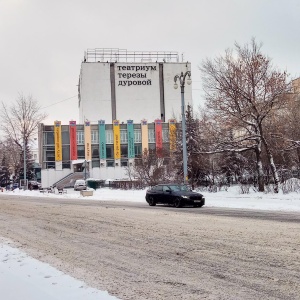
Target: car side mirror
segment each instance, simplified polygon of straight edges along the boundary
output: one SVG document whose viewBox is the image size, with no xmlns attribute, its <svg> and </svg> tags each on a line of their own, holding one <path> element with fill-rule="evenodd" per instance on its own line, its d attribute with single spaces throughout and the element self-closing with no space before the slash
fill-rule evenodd
<svg viewBox="0 0 300 300">
<path fill-rule="evenodd" d="M 169 189 L 167 190 L 165 191 L 169 193 L 173 192 Z"/>
</svg>

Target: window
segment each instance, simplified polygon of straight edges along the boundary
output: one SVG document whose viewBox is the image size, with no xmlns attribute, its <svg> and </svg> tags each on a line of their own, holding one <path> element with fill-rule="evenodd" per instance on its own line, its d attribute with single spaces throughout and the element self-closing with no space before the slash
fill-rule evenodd
<svg viewBox="0 0 300 300">
<path fill-rule="evenodd" d="M 44 145 L 54 145 L 54 132 L 44 132 Z"/>
<path fill-rule="evenodd" d="M 70 144 L 70 140 L 69 131 L 62 131 L 62 144 L 68 144 L 66 145 Z"/>
<path fill-rule="evenodd" d="M 141 133 L 141 129 L 134 129 L 134 142 L 137 143 L 141 143 L 142 139 Z"/>
<path fill-rule="evenodd" d="M 153 187 L 153 190 L 158 191 L 162 191 L 162 186 L 157 186 Z"/>
<path fill-rule="evenodd" d="M 78 145 L 77 150 L 78 159 L 84 159 L 85 157 L 85 151 L 84 146 L 80 145 Z"/>
<path fill-rule="evenodd" d="M 163 128 L 162 133 L 162 138 L 163 142 L 169 142 L 169 129 L 167 128 Z"/>
<path fill-rule="evenodd" d="M 127 159 L 128 155 L 128 145 L 121 145 L 121 157 L 124 158 L 126 157 Z"/>
<path fill-rule="evenodd" d="M 98 145 L 92 145 L 92 158 L 95 159 L 93 158 L 98 158 L 99 160 L 99 149 Z"/>
<path fill-rule="evenodd" d="M 62 148 L 62 157 L 64 161 L 66 161 L 70 160 L 70 146 L 68 145 L 63 145 Z"/>
<path fill-rule="evenodd" d="M 92 160 L 92 168 L 99 167 L 100 167 L 100 161 L 98 160 Z"/>
<path fill-rule="evenodd" d="M 106 144 L 113 144 L 113 130 L 106 130 Z"/>
<path fill-rule="evenodd" d="M 62 140 L 62 144 L 70 144 L 69 129 L 69 125 L 62 125 L 61 128 Z"/>
<path fill-rule="evenodd" d="M 128 166 L 128 160 L 121 160 L 121 167 L 125 167 Z"/>
<path fill-rule="evenodd" d="M 114 167 L 114 160 L 107 160 L 106 163 L 107 163 L 107 167 Z"/>
<path fill-rule="evenodd" d="M 63 160 L 62 164 L 62 168 L 65 169 L 70 169 L 71 167 L 70 161 L 64 162 Z"/>
<path fill-rule="evenodd" d="M 83 145 L 84 143 L 84 131 L 77 131 L 77 144 L 79 145 Z"/>
<path fill-rule="evenodd" d="M 127 130 L 125 129 L 121 129 L 120 132 L 120 142 L 123 143 L 127 143 L 128 141 L 127 134 Z"/>
<path fill-rule="evenodd" d="M 136 144 L 134 145 L 135 153 L 135 157 L 141 157 L 142 155 L 142 144 Z"/>
<path fill-rule="evenodd" d="M 167 186 L 163 186 L 163 190 L 164 192 L 169 191 L 170 191 L 170 188 Z"/>
<path fill-rule="evenodd" d="M 148 142 L 151 143 L 155 143 L 155 133 L 154 129 L 148 129 Z"/>
<path fill-rule="evenodd" d="M 106 156 L 109 160 L 109 158 L 114 158 L 114 150 L 113 145 L 106 145 Z"/>
<path fill-rule="evenodd" d="M 92 130 L 91 133 L 91 143 L 94 144 L 98 144 L 99 142 L 98 134 L 98 130 Z"/>
</svg>

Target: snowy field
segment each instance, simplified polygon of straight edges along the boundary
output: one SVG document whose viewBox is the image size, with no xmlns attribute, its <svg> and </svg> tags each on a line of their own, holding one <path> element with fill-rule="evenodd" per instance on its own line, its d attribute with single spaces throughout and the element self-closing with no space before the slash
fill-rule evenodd
<svg viewBox="0 0 300 300">
<path fill-rule="evenodd" d="M 46 300 L 58 299 L 71 300 L 117 299 L 106 292 L 87 287 L 84 282 L 79 281 L 63 273 L 48 265 L 30 257 L 25 253 L 13 247 L 11 242 L 0 237 L 0 283 L 1 299 L 10 300 L 24 299 L 35 300 L 41 299 Z M 206 204 L 202 209 L 206 207 L 217 207 L 264 210 L 300 212 L 300 194 L 296 193 L 283 194 L 281 190 L 279 194 L 271 194 L 260 193 L 250 190 L 250 194 L 240 194 L 239 187 L 232 187 L 227 190 L 215 193 L 202 192 L 206 199 Z M 127 201 L 145 203 L 145 190 L 115 190 L 107 188 L 104 188 L 93 191 L 93 196 L 85 197 L 81 196 L 80 193 L 72 189 L 68 189 L 66 194 L 41 193 L 38 191 L 25 191 L 21 190 L 9 191 L 2 191 L 0 194 L 29 197 L 51 197 L 69 199 L 84 199 L 98 201 L 107 201 L 111 200 L 116 201 Z"/>
</svg>

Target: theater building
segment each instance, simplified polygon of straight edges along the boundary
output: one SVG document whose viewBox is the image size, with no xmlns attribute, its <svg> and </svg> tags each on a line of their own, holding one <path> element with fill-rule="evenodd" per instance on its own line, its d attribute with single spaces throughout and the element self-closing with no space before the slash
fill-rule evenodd
<svg viewBox="0 0 300 300">
<path fill-rule="evenodd" d="M 133 165 L 135 160 L 141 157 L 143 151 L 152 149 L 160 153 L 162 149 L 170 150 L 174 149 L 176 131 L 180 125 L 176 120 L 181 120 L 181 96 L 180 89 L 174 89 L 174 77 L 182 72 L 190 71 L 191 65 L 187 62 L 179 62 L 179 55 L 174 52 L 130 52 L 126 50 L 114 49 L 95 49 L 86 51 L 81 67 L 78 86 L 79 122 L 71 121 L 66 125 L 57 120 L 52 124 L 39 124 L 39 159 L 42 167 L 41 174 L 43 187 L 48 187 L 64 179 L 73 180 L 77 176 L 99 179 L 123 179 L 127 177 L 127 167 Z M 185 85 L 185 104 L 192 104 L 192 90 L 191 85 Z"/>
</svg>

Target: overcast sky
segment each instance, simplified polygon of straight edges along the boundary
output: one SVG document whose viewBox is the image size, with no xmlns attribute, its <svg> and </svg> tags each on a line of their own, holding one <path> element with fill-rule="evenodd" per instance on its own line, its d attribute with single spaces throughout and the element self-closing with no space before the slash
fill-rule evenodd
<svg viewBox="0 0 300 300">
<path fill-rule="evenodd" d="M 204 103 L 200 73 L 198 66 L 204 58 L 212 58 L 223 53 L 228 48 L 233 48 L 235 41 L 241 44 L 249 43 L 252 37 L 263 44 L 262 51 L 272 58 L 274 65 L 289 72 L 292 78 L 300 77 L 300 0 L 150 0 L 81 0 L 0 0 L 0 63 L 0 100 L 8 104 L 13 102 L 19 94 L 32 95 L 49 115 L 45 123 L 52 124 L 54 120 L 60 120 L 65 124 L 72 119 L 78 121 L 78 110 L 77 87 L 81 63 L 86 49 L 91 48 L 119 48 L 131 51 L 176 51 L 184 54 L 184 59 L 192 62 L 193 96 L 194 107 Z"/>
</svg>

